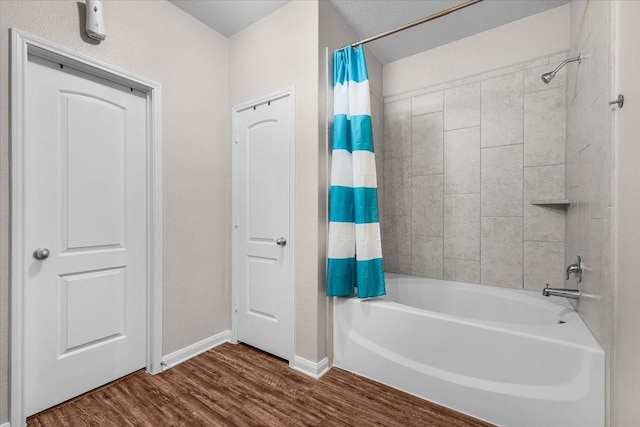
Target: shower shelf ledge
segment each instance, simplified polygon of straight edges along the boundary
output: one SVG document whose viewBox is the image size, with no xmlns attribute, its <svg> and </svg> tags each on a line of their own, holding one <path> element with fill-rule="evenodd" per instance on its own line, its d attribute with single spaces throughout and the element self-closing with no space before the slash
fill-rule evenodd
<svg viewBox="0 0 640 427">
<path fill-rule="evenodd" d="M 550 199 L 546 200 L 534 200 L 530 202 L 531 205 L 548 206 L 561 206 L 566 207 L 570 205 L 570 201 L 567 199 Z"/>
</svg>

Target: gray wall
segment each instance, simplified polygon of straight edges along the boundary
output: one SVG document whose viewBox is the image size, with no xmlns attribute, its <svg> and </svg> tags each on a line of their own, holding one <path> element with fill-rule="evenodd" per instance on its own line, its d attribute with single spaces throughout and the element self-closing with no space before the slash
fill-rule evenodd
<svg viewBox="0 0 640 427">
<path fill-rule="evenodd" d="M 229 39 L 230 107 L 293 85 L 296 89 L 296 169 L 295 173 L 296 191 L 295 239 L 296 247 L 294 256 L 295 272 L 295 355 L 313 362 L 319 362 L 328 355 L 327 334 L 329 327 L 326 287 L 327 184 L 328 166 L 326 95 L 328 90 L 325 57 L 325 46 L 333 49 L 351 41 L 353 34 L 329 2 L 293 1 Z M 381 92 L 382 80 L 381 66 L 373 57 L 369 59 L 371 65 L 372 86 Z M 255 74 L 260 69 L 259 79 Z"/>
<path fill-rule="evenodd" d="M 324 273 L 321 269 L 321 258 L 325 255 L 320 253 L 320 225 L 318 220 L 319 204 L 319 160 L 318 143 L 319 139 L 318 120 L 318 3 L 314 1 L 293 1 L 230 38 L 229 75 L 229 103 L 230 107 L 295 85 L 295 112 L 296 116 L 295 151 L 295 224 L 293 265 L 295 269 L 295 355 L 316 363 L 326 357 L 326 300 L 319 279 Z"/>
<path fill-rule="evenodd" d="M 401 95 L 385 98 L 384 185 L 384 205 L 383 251 L 386 271 L 412 275 L 535 290 L 543 288 L 546 283 L 559 287 L 564 281 L 562 276 L 565 233 L 565 207 L 531 206 L 531 200 L 564 198 L 565 152 L 565 72 L 560 72 L 548 86 L 539 79 L 542 73 L 554 68 L 566 55 L 560 54 L 540 58 Z"/>
<path fill-rule="evenodd" d="M 10 205 L 9 184 L 9 28 L 16 28 L 162 83 L 163 96 L 164 258 L 163 353 L 167 354 L 230 328 L 230 209 L 230 151 L 228 141 L 228 40 L 166 1 L 104 1 L 107 39 L 99 45 L 87 41 L 84 33 L 84 3 L 73 1 L 21 1 L 1 0 L 0 6 L 0 172 L 0 424 L 8 420 L 8 326 Z M 211 254 L 203 263 L 201 253 Z"/>
</svg>

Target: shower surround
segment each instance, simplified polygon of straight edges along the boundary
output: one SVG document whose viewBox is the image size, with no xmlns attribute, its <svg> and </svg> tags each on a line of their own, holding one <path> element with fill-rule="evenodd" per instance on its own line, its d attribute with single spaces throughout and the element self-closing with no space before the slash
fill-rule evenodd
<svg viewBox="0 0 640 427">
<path fill-rule="evenodd" d="M 561 70 L 549 84 L 544 84 L 540 77 L 567 57 L 564 52 L 451 82 L 384 99 L 384 169 L 381 186 L 384 199 L 382 224 L 383 252 L 386 272 L 534 290 L 541 290 L 547 282 L 553 286 L 564 286 L 565 206 L 532 205 L 530 201 L 565 199 L 566 97 L 566 69 Z"/>
</svg>

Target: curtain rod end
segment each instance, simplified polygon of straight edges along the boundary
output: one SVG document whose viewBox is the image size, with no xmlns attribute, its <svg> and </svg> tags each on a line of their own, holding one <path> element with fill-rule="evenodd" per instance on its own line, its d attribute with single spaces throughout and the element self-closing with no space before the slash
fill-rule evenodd
<svg viewBox="0 0 640 427">
<path fill-rule="evenodd" d="M 359 44 L 355 43 L 353 44 L 349 44 L 341 47 L 335 50 L 336 51 L 342 51 L 350 47 L 358 49 L 362 44 L 362 43 Z"/>
</svg>

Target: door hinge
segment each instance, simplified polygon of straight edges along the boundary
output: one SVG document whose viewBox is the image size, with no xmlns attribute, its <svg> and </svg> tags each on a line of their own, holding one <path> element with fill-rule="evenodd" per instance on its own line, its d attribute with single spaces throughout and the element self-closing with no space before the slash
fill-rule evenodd
<svg viewBox="0 0 640 427">
<path fill-rule="evenodd" d="M 234 224 L 234 228 L 236 228 L 237 230 L 238 226 L 238 218 L 236 214 Z"/>
<path fill-rule="evenodd" d="M 234 303 L 234 312 L 237 312 L 238 310 L 238 304 L 236 300 Z"/>
</svg>

